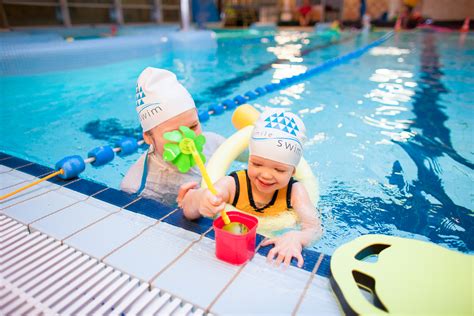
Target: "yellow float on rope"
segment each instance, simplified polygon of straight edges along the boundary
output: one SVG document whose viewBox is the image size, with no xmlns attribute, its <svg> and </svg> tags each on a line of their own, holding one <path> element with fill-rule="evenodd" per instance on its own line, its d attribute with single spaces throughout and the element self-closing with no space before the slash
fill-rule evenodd
<svg viewBox="0 0 474 316">
<path fill-rule="evenodd" d="M 248 104 L 243 104 L 235 109 L 231 119 L 232 123 L 237 130 L 239 130 L 247 126 L 253 126 L 258 119 L 260 115 L 260 112 L 252 106 Z"/>
</svg>

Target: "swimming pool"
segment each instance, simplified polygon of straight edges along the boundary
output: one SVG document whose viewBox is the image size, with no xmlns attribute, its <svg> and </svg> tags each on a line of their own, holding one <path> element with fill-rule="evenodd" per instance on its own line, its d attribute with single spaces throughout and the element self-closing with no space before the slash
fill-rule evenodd
<svg viewBox="0 0 474 316">
<path fill-rule="evenodd" d="M 319 179 L 321 195 L 320 205 L 326 234 L 313 248 L 330 255 L 337 246 L 363 234 L 378 233 L 428 240 L 449 248 L 465 252 L 473 252 L 473 173 L 472 132 L 474 95 L 471 91 L 473 65 L 470 61 L 474 47 L 472 35 L 446 34 L 414 32 L 398 34 L 362 56 L 279 91 L 265 95 L 251 103 L 260 109 L 269 106 L 285 108 L 300 114 L 307 125 L 309 140 L 305 148 L 305 156 Z M 28 73 L 28 63 L 17 65 L 21 69 L 14 73 L 2 72 L 1 151 L 51 167 L 62 157 L 73 154 L 85 155 L 92 147 L 113 143 L 122 136 L 139 135 L 134 102 L 136 76 L 147 66 L 167 68 L 175 72 L 194 97 L 200 109 L 210 104 L 302 72 L 331 58 L 350 52 L 380 37 L 383 33 L 359 34 L 346 33 L 337 39 L 301 32 L 279 32 L 275 35 L 221 36 L 216 39 L 216 45 L 201 49 L 169 47 L 166 40 L 158 40 L 154 50 L 111 62 L 93 62 L 101 57 L 83 53 L 81 58 L 94 67 L 68 67 L 64 60 L 53 65 L 54 71 Z M 141 153 L 117 160 L 99 169 L 88 167 L 82 176 L 116 188 L 129 167 Z M 204 129 L 230 136 L 234 131 L 229 123 L 231 114 L 227 112 L 204 123 Z"/>
</svg>

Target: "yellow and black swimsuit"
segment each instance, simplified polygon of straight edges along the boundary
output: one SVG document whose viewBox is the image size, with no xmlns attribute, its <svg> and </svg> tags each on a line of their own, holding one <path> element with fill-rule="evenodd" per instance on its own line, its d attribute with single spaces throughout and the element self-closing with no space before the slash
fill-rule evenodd
<svg viewBox="0 0 474 316">
<path fill-rule="evenodd" d="M 236 189 L 234 198 L 232 205 L 241 211 L 257 216 L 276 216 L 288 210 L 292 209 L 291 202 L 291 192 L 293 183 L 298 181 L 291 178 L 287 187 L 276 191 L 275 192 L 270 202 L 266 205 L 264 207 L 258 208 L 255 204 L 253 197 L 250 181 L 246 170 L 241 170 L 231 173 L 229 176 L 233 177 L 236 185 Z"/>
</svg>

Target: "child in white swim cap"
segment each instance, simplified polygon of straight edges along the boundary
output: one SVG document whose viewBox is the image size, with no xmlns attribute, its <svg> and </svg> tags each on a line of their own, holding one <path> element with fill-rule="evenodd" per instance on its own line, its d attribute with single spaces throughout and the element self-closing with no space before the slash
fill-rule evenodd
<svg viewBox="0 0 474 316">
<path fill-rule="evenodd" d="M 185 174 L 178 172 L 176 167 L 162 158 L 164 144 L 166 143 L 163 134 L 177 129 L 181 126 L 186 126 L 193 130 L 197 135 L 203 133 L 206 137 L 203 153 L 208 159 L 225 139 L 219 134 L 202 132 L 200 123 L 194 101 L 190 94 L 179 82 L 175 74 L 166 70 L 148 67 L 140 75 L 137 81 L 136 92 L 136 108 L 143 131 L 143 138 L 150 147 L 127 172 L 121 184 L 121 190 L 130 193 L 137 193 L 160 201 L 169 205 L 174 203 L 180 187 L 183 183 L 190 183 L 191 187 L 202 179 L 199 170 L 195 167 Z"/>
<path fill-rule="evenodd" d="M 269 262 L 275 258 L 278 265 L 283 262 L 288 265 L 294 256 L 298 261 L 298 266 L 302 267 L 303 261 L 301 253 L 303 247 L 320 237 L 322 233 L 321 222 L 304 186 L 292 178 L 303 153 L 303 143 L 305 139 L 305 127 L 301 119 L 292 113 L 273 109 L 262 113 L 253 131 L 250 142 L 249 151 L 248 169 L 234 172 L 216 182 L 215 187 L 219 193 L 216 197 L 207 189 L 189 190 L 181 202 L 185 216 L 189 219 L 195 219 L 201 216 L 213 217 L 221 212 L 224 208 L 226 203 L 231 203 L 239 210 L 259 217 L 276 216 L 290 209 L 295 210 L 301 225 L 301 231 L 290 231 L 278 237 L 267 240 L 262 245 L 274 244 L 274 248 L 269 252 L 268 257 Z"/>
</svg>

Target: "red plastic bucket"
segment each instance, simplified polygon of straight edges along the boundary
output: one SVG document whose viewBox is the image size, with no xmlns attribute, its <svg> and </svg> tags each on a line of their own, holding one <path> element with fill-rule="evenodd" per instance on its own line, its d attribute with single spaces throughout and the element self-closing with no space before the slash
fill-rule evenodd
<svg viewBox="0 0 474 316">
<path fill-rule="evenodd" d="M 256 217 L 246 214 L 234 211 L 227 212 L 231 222 L 237 222 L 245 224 L 249 230 L 245 235 L 237 235 L 223 230 L 224 223 L 222 218 L 220 217 L 214 220 L 213 226 L 215 231 L 216 249 L 216 257 L 219 259 L 232 264 L 240 265 L 251 259 L 255 253 L 256 239 L 256 232 L 258 221 Z"/>
</svg>

